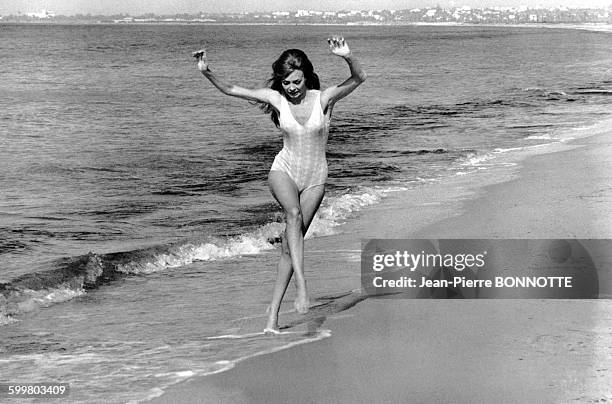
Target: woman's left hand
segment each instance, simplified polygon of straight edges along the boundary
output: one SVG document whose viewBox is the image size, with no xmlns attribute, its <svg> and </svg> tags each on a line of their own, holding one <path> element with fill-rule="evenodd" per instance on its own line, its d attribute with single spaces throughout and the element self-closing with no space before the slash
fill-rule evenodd
<svg viewBox="0 0 612 404">
<path fill-rule="evenodd" d="M 328 42 L 330 49 L 332 53 L 341 57 L 348 57 L 351 53 L 349 48 L 344 38 L 342 37 L 331 37 L 333 38 L 328 38 Z"/>
</svg>

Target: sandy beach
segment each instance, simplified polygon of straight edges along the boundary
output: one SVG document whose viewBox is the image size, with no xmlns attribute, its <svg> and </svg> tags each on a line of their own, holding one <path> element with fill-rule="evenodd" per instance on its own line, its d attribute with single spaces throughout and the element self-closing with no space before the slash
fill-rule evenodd
<svg viewBox="0 0 612 404">
<path fill-rule="evenodd" d="M 346 310 L 329 316 L 315 310 L 305 317 L 315 326 L 331 330 L 331 338 L 242 361 L 229 371 L 209 376 L 194 378 L 174 386 L 152 402 L 312 403 L 331 402 L 454 402 L 459 403 L 490 402 L 601 402 L 612 400 L 612 302 L 608 300 L 418 300 L 369 298 Z M 394 194 L 378 205 L 363 212 L 343 228 L 343 234 L 308 241 L 308 251 L 318 251 L 317 260 L 326 261 L 329 271 L 346 271 L 348 264 L 355 272 L 355 286 L 359 287 L 359 247 L 361 238 L 586 238 L 600 239 L 612 237 L 612 138 L 605 122 L 592 130 L 596 135 L 541 149 L 527 150 L 515 157 L 515 164 L 454 178 L 444 183 L 426 185 L 419 189 Z M 611 253 L 600 250 L 592 258 L 597 264 L 601 293 L 610 293 L 611 278 L 608 273 Z M 351 259 L 333 252 L 355 251 Z"/>
</svg>

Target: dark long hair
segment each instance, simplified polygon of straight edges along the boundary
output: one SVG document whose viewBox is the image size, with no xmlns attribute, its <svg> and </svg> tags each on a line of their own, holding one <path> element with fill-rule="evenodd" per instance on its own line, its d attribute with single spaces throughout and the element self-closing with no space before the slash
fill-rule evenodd
<svg viewBox="0 0 612 404">
<path fill-rule="evenodd" d="M 318 75 L 314 73 L 314 69 L 312 64 L 305 53 L 301 50 L 297 49 L 289 49 L 284 51 L 276 61 L 272 65 L 273 72 L 271 78 L 267 81 L 270 88 L 277 91 L 284 97 L 284 91 L 282 85 L 282 80 L 296 70 L 300 70 L 304 73 L 305 84 L 308 89 L 320 90 L 320 83 Z M 279 122 L 278 111 L 269 104 L 265 103 L 261 107 L 265 113 L 271 113 L 271 119 L 278 128 Z"/>
</svg>

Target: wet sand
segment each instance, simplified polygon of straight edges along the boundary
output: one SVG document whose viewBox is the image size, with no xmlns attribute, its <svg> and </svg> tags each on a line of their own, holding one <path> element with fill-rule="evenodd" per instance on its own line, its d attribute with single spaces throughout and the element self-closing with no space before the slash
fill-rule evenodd
<svg viewBox="0 0 612 404">
<path fill-rule="evenodd" d="M 194 378 L 173 387 L 153 401 L 161 403 L 220 403 L 420 402 L 508 402 L 601 402 L 612 399 L 612 300 L 418 300 L 369 298 L 342 312 L 321 317 L 311 314 L 312 322 L 333 332 L 330 338 L 242 361 L 229 371 L 214 375 Z M 325 266 L 329 271 L 352 272 L 355 285 L 359 285 L 359 249 L 362 238 L 612 238 L 612 134 L 604 126 L 598 135 L 554 147 L 545 154 L 534 153 L 512 168 L 493 169 L 393 195 L 376 207 L 361 212 L 358 218 L 345 225 L 341 235 L 310 240 L 306 251 L 317 251 L 316 260 L 311 259 L 310 266 Z M 610 291 L 612 253 L 601 249 L 594 258 L 598 266 L 600 290 Z M 353 251 L 352 255 L 338 255 L 335 251 Z"/>
</svg>

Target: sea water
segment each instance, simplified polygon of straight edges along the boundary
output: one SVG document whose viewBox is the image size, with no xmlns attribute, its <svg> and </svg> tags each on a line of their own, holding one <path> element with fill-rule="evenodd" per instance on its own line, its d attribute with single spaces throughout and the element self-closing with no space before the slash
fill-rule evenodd
<svg viewBox="0 0 612 404">
<path fill-rule="evenodd" d="M 285 48 L 301 48 L 309 55 L 324 87 L 340 83 L 350 75 L 345 62 L 329 53 L 325 38 L 342 34 L 368 74 L 368 81 L 335 107 L 328 149 L 330 173 L 326 196 L 308 237 L 342 234 L 342 224 L 396 190 L 488 168 L 498 155 L 527 147 L 563 141 L 609 117 L 612 103 L 612 43 L 609 32 L 529 27 L 439 26 L 235 26 L 179 25 L 0 25 L 0 345 L 0 380 L 10 382 L 62 382 L 71 384 L 70 402 L 136 402 L 162 393 L 165 387 L 190 377 L 224 371 L 247 357 L 327 337 L 329 330 L 308 327 L 285 305 L 282 312 L 291 332 L 274 338 L 260 334 L 274 279 L 283 215 L 267 189 L 266 179 L 272 160 L 282 146 L 281 134 L 255 104 L 222 95 L 197 72 L 191 52 L 206 46 L 211 69 L 228 82 L 248 87 L 264 86 L 271 73 L 271 64 Z M 320 305 L 346 298 L 351 284 L 342 274 L 318 274 L 334 280 L 314 296 Z"/>
</svg>

